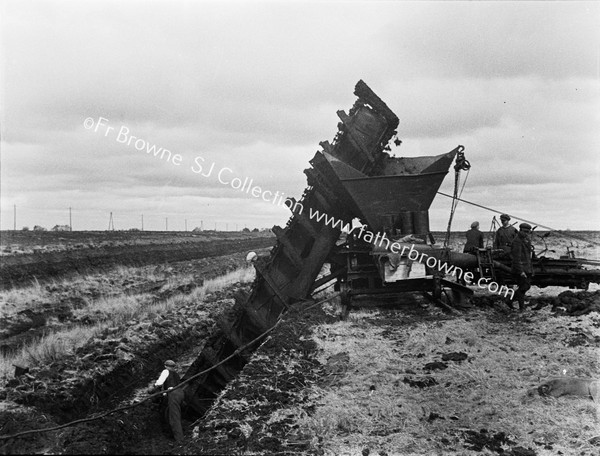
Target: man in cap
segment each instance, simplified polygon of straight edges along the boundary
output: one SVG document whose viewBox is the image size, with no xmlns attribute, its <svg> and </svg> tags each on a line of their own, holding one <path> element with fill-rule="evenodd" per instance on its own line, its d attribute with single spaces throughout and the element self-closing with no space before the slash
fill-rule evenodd
<svg viewBox="0 0 600 456">
<path fill-rule="evenodd" d="M 252 251 L 248 253 L 246 257 L 246 262 L 249 263 L 254 263 L 257 261 L 258 257 L 258 255 L 253 251 Z"/>
<path fill-rule="evenodd" d="M 480 222 L 476 221 L 471 224 L 471 229 L 466 232 L 466 237 L 467 241 L 464 247 L 463 252 L 464 253 L 476 254 L 478 248 L 483 248 L 484 244 L 483 239 L 483 234 L 479 230 L 479 223 Z"/>
<path fill-rule="evenodd" d="M 512 271 L 515 281 L 518 287 L 509 303 L 511 307 L 514 299 L 518 300 L 519 306 L 519 310 L 523 311 L 525 306 L 524 301 L 526 292 L 530 289 L 531 285 L 530 281 L 533 274 L 532 261 L 533 248 L 532 248 L 530 236 L 533 227 L 527 223 L 521 223 L 519 226 L 519 231 L 517 236 L 512 243 L 511 249 Z"/>
<path fill-rule="evenodd" d="M 180 378 L 175 369 L 176 363 L 171 360 L 167 360 L 164 364 L 164 369 L 161 373 L 158 379 L 155 383 L 155 386 L 160 387 L 164 390 L 169 390 L 176 386 L 180 383 Z"/>
<path fill-rule="evenodd" d="M 513 241 L 517 236 L 518 232 L 517 229 L 509 224 L 510 220 L 510 216 L 506 214 L 501 214 L 500 218 L 502 226 L 496 231 L 493 245 L 493 249 L 498 250 L 503 250 L 505 256 L 509 256 L 511 252 L 511 246 Z"/>
<path fill-rule="evenodd" d="M 183 433 L 181 421 L 181 407 L 185 396 L 182 388 L 173 389 L 180 383 L 180 378 L 175 370 L 176 364 L 171 360 L 167 360 L 164 364 L 165 369 L 161 373 L 158 379 L 155 383 L 155 387 L 159 387 L 166 392 L 162 395 L 166 397 L 161 408 L 161 412 L 170 426 L 176 441 L 181 441 L 183 438 Z"/>
</svg>

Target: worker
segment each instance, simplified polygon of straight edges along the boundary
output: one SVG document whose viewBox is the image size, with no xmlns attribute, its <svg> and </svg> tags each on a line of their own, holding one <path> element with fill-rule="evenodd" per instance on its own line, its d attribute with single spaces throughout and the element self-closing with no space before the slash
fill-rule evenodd
<svg viewBox="0 0 600 456">
<path fill-rule="evenodd" d="M 479 230 L 479 223 L 480 222 L 476 221 L 471 224 L 471 229 L 466 232 L 466 237 L 467 241 L 463 249 L 463 253 L 469 253 L 474 255 L 477 253 L 477 249 L 483 248 L 484 244 L 483 239 L 483 234 Z"/>
<path fill-rule="evenodd" d="M 493 249 L 498 250 L 504 250 L 504 256 L 509 256 L 511 252 L 511 247 L 513 240 L 517 237 L 518 231 L 515 227 L 509 224 L 511 219 L 509 215 L 505 214 L 501 214 L 500 218 L 502 226 L 496 231 L 493 245 Z"/>
<path fill-rule="evenodd" d="M 175 369 L 176 365 L 173 360 L 167 360 L 164 364 L 165 369 L 161 373 L 158 379 L 155 383 L 155 387 L 159 387 L 166 392 L 162 395 L 165 396 L 161 410 L 165 419 L 169 424 L 175 440 L 179 442 L 183 439 L 183 433 L 181 419 L 181 408 L 184 398 L 184 392 L 182 388 L 175 388 L 180 382 L 180 378 Z"/>
<path fill-rule="evenodd" d="M 519 226 L 519 231 L 517 236 L 512 243 L 511 250 L 512 269 L 511 270 L 515 281 L 518 287 L 513 296 L 509 301 L 509 306 L 512 307 L 512 301 L 516 299 L 519 304 L 519 310 L 523 312 L 525 305 L 525 295 L 531 286 L 531 278 L 533 274 L 532 260 L 533 252 L 530 236 L 533 227 L 527 223 L 521 223 Z"/>
</svg>

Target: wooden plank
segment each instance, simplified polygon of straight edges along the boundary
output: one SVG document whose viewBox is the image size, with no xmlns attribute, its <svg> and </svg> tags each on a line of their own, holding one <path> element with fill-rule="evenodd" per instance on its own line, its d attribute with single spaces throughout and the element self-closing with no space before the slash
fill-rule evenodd
<svg viewBox="0 0 600 456">
<path fill-rule="evenodd" d="M 276 225 L 271 229 L 283 247 L 283 253 L 292 263 L 298 270 L 301 270 L 303 265 L 303 261 L 297 251 L 295 246 L 291 242 L 286 234 L 286 231 Z"/>
<path fill-rule="evenodd" d="M 307 214 L 303 212 L 297 214 L 295 218 L 300 225 L 306 229 L 310 236 L 311 236 L 316 239 L 318 236 L 318 232 L 311 222 Z"/>
<path fill-rule="evenodd" d="M 237 332 L 231 322 L 225 317 L 221 314 L 216 321 L 217 325 L 221 330 L 226 338 L 237 348 L 244 346 L 249 341 L 245 341 L 239 337 Z M 238 354 L 245 362 L 249 362 L 249 357 L 242 352 Z"/>
<path fill-rule="evenodd" d="M 324 179 L 323 179 L 321 174 L 317 172 L 317 180 L 318 184 L 316 188 L 317 193 L 322 194 L 329 202 L 335 206 L 340 206 L 341 203 L 338 197 L 331 189 Z"/>
<path fill-rule="evenodd" d="M 255 261 L 254 266 L 257 271 L 263 278 L 280 301 L 284 308 L 288 309 L 288 302 L 272 279 L 267 272 L 264 267 Z"/>
<path fill-rule="evenodd" d="M 340 268 L 340 269 L 319 279 L 314 282 L 311 288 L 311 292 L 315 290 L 322 285 L 340 276 L 341 275 L 346 273 L 346 268 Z"/>
<path fill-rule="evenodd" d="M 210 347 L 206 347 L 203 351 L 203 355 L 208 362 L 214 366 L 216 366 L 215 368 L 221 375 L 225 379 L 227 383 L 231 380 L 236 377 L 239 372 L 235 368 L 228 366 L 226 362 L 222 364 L 218 365 L 221 361 L 218 356 L 216 352 Z"/>
<path fill-rule="evenodd" d="M 269 321 L 265 320 L 263 315 L 259 314 L 258 310 L 266 303 L 278 298 L 271 293 L 267 284 L 263 282 L 262 285 L 264 292 L 260 299 L 258 298 L 252 303 L 246 303 L 242 308 L 242 313 L 236 322 L 236 326 L 240 334 L 245 334 L 244 331 L 248 332 L 249 331 L 256 335 L 250 338 L 252 339 L 267 330 L 270 326 Z M 247 336 L 241 336 L 245 340 Z M 268 293 L 268 297 L 263 295 Z M 259 305 L 255 303 L 261 303 Z"/>
<path fill-rule="evenodd" d="M 315 195 L 319 200 L 319 196 L 324 197 L 328 202 L 323 205 L 325 209 L 330 210 L 334 206 L 340 206 L 340 202 L 336 195 L 332 192 L 324 182 L 322 178 L 320 173 L 313 169 L 310 168 L 305 170 L 305 172 L 309 180 L 309 184 L 316 188 Z"/>
<path fill-rule="evenodd" d="M 338 111 L 338 116 L 343 123 L 346 127 L 345 133 L 348 133 L 348 138 L 353 145 L 364 154 L 369 161 L 373 163 L 375 159 L 369 150 L 368 150 L 363 141 L 358 134 L 355 134 L 355 128 L 352 121 L 352 118 L 347 115 L 344 111 Z"/>
<path fill-rule="evenodd" d="M 329 214 L 332 212 L 333 208 L 332 204 L 319 192 L 321 191 L 317 191 L 316 193 L 315 191 L 315 198 L 317 201 L 325 211 Z"/>
</svg>

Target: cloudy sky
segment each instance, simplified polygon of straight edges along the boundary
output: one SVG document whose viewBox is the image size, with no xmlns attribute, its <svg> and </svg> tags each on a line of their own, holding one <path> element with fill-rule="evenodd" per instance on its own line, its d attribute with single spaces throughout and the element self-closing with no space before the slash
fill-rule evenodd
<svg viewBox="0 0 600 456">
<path fill-rule="evenodd" d="M 462 197 L 557 229 L 600 229 L 600 2 L 354 2 L 54 1 L 0 1 L 1 53 L 1 229 L 12 229 L 14 204 L 17 208 L 17 226 L 68 224 L 71 206 L 74 229 L 107 229 L 111 211 L 116 229 L 140 227 L 143 213 L 145 228 L 178 230 L 204 224 L 204 228 L 269 227 L 287 222 L 289 211 L 236 190 L 218 181 L 219 170 L 223 181 L 247 177 L 262 188 L 299 198 L 307 183 L 303 171 L 323 140 L 332 140 L 337 130 L 336 110 L 348 110 L 354 102 L 353 85 L 362 78 L 400 118 L 398 135 L 404 142 L 394 153 L 399 156 L 438 155 L 463 144 L 472 166 Z M 494 213 L 461 203 L 452 227 L 460 231 L 477 219 L 487 231 Z M 431 229 L 445 230 L 451 200 L 438 195 L 431 209 Z M 145 153 L 147 147 L 171 151 L 171 161 Z M 448 174 L 441 191 L 452 192 L 452 176 Z"/>
</svg>

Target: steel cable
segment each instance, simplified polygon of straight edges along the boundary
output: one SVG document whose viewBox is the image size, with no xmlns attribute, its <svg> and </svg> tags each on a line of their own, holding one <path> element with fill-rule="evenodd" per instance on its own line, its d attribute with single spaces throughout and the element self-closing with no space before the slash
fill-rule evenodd
<svg viewBox="0 0 600 456">
<path fill-rule="evenodd" d="M 28 435 L 54 431 L 80 424 L 97 420 L 112 414 L 134 408 L 154 398 L 165 394 L 162 390 L 149 396 L 138 402 L 104 412 L 98 415 L 73 421 L 65 424 L 53 427 L 25 431 L 10 435 L 0 436 L 0 441 L 8 440 Z M 254 344 L 259 341 L 275 329 L 282 321 L 281 316 L 278 321 L 270 328 L 265 331 L 250 342 L 237 349 L 230 355 L 211 367 L 190 377 L 173 388 L 174 389 L 180 388 L 196 378 L 209 372 L 216 368 Z M 304 312 L 339 295 L 339 293 L 328 297 L 303 309 Z"/>
<path fill-rule="evenodd" d="M 554 232 L 559 233 L 564 237 L 568 237 L 593 244 L 593 245 L 600 246 L 600 242 L 598 242 L 574 235 L 567 232 L 543 225 L 530 220 L 525 219 L 521 217 L 513 215 L 506 213 L 512 218 L 514 218 Z M 457 200 L 489 211 L 497 213 L 502 211 L 491 208 L 456 197 Z M 449 195 L 445 193 L 439 191 L 436 193 L 450 198 L 455 199 L 452 195 Z"/>
</svg>

